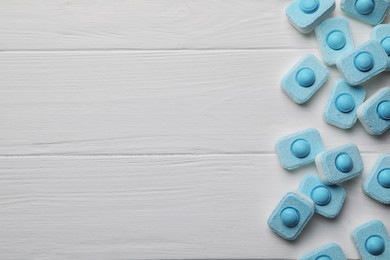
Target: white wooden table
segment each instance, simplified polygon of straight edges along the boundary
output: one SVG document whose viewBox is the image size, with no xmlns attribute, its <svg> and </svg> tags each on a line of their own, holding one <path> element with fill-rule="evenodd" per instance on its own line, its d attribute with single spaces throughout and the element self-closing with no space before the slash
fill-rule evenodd
<svg viewBox="0 0 390 260">
<path fill-rule="evenodd" d="M 361 190 L 362 177 L 347 184 L 347 199 L 341 215 L 334 221 L 315 216 L 298 240 L 292 243 L 284 241 L 272 233 L 266 225 L 267 217 L 285 192 L 296 189 L 303 174 L 316 171 L 314 165 L 291 173 L 282 170 L 272 148 L 279 137 L 307 127 L 315 127 L 320 131 L 328 148 L 351 142 L 359 146 L 368 173 L 380 153 L 390 152 L 390 133 L 378 138 L 369 136 L 359 124 L 350 131 L 342 131 L 323 122 L 322 115 L 329 90 L 340 75 L 334 68 L 330 80 L 306 106 L 295 105 L 280 91 L 279 80 L 303 54 L 312 53 L 319 55 L 314 35 L 301 35 L 289 24 L 284 14 L 288 0 L 113 0 L 0 0 L 0 259 L 203 259 L 232 258 L 282 259 L 293 258 L 328 242 L 339 242 L 349 259 L 358 257 L 349 236 L 354 227 L 373 218 L 381 219 L 390 228 L 389 208 L 366 197 Z M 356 44 L 369 39 L 371 27 L 349 18 Z M 379 88 L 390 84 L 388 72 L 365 84 L 369 95 Z"/>
</svg>

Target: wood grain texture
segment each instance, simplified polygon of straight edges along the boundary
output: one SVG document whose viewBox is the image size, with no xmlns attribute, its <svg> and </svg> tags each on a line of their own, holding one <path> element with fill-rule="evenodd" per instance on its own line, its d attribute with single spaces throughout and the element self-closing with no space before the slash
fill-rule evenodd
<svg viewBox="0 0 390 260">
<path fill-rule="evenodd" d="M 339 130 L 323 122 L 322 115 L 330 88 L 341 77 L 333 67 L 330 81 L 304 106 L 295 105 L 280 91 L 279 80 L 303 54 L 314 53 L 319 56 L 314 35 L 302 35 L 292 28 L 283 14 L 288 0 L 136 0 L 132 1 L 52 0 L 20 1 L 2 0 L 0 4 L 0 230 L 0 259 L 253 259 L 293 258 L 330 241 L 340 243 L 349 258 L 358 258 L 349 236 L 352 228 L 372 218 L 380 218 L 389 228 L 388 208 L 364 196 L 360 187 L 363 177 L 346 184 L 348 196 L 342 213 L 334 222 L 316 216 L 296 242 L 289 243 L 272 234 L 266 225 L 267 218 L 284 193 L 296 188 L 303 174 L 316 171 L 313 165 L 290 173 L 281 169 L 273 148 L 275 141 L 282 136 L 307 127 L 315 127 L 320 131 L 327 149 L 351 142 L 359 145 L 368 174 L 380 152 L 389 152 L 389 134 L 379 137 L 368 136 L 360 124 L 348 131 Z M 369 38 L 371 27 L 349 19 L 356 43 L 361 43 Z M 371 96 L 378 88 L 389 85 L 388 73 L 384 73 L 364 85 Z"/>
<path fill-rule="evenodd" d="M 359 124 L 350 131 L 342 131 L 323 122 L 322 115 L 328 93 L 337 75 L 305 106 L 296 105 L 280 91 L 279 82 L 282 76 L 306 51 L 298 50 L 273 51 L 269 50 L 261 51 L 227 51 L 135 52 L 40 52 L 0 53 L 0 101 L 2 105 L 0 132 L 0 155 L 120 154 L 198 154 L 231 153 L 273 153 L 275 140 L 284 135 L 308 127 L 319 127 L 328 148 L 355 141 L 363 152 L 385 152 L 388 148 L 389 134 L 380 138 L 369 136 Z M 387 75 L 380 75 L 371 85 L 370 93 L 387 83 Z"/>
<path fill-rule="evenodd" d="M 307 36 L 298 33 L 288 22 L 284 13 L 285 8 L 291 0 L 227 0 L 166 0 L 162 1 L 146 0 L 117 0 L 113 1 L 95 0 L 37 0 L 33 1 L 25 0 L 1 0 L 0 5 L 0 50 L 56 50 L 115 49 L 234 49 L 257 48 L 265 49 L 284 48 L 316 48 L 317 44 L 313 35 Z M 368 39 L 370 26 L 351 20 L 355 40 L 360 43 Z M 334 15 L 340 15 L 341 11 L 337 10 Z"/>
<path fill-rule="evenodd" d="M 272 234 L 266 225 L 266 221 L 274 206 L 285 192 L 295 188 L 303 174 L 315 170 L 310 167 L 293 174 L 280 171 L 276 155 L 215 155 L 193 156 L 121 156 L 107 157 L 103 156 L 35 157 L 22 158 L 18 157 L 0 158 L 0 232 L 7 235 L 0 236 L 0 250 L 2 259 L 113 259 L 175 259 L 278 258 L 295 258 L 309 250 L 331 241 L 340 243 L 349 258 L 356 258 L 357 254 L 349 238 L 351 230 L 356 226 L 372 218 L 380 218 L 389 227 L 388 208 L 364 196 L 360 187 L 362 177 L 346 185 L 348 197 L 341 215 L 332 221 L 316 216 L 296 242 L 289 243 Z M 378 154 L 364 154 L 363 159 L 367 166 L 371 167 Z"/>
</svg>

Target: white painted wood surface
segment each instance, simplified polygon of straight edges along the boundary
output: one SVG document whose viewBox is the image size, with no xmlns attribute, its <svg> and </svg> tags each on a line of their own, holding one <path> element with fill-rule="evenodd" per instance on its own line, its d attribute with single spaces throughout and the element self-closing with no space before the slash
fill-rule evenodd
<svg viewBox="0 0 390 260">
<path fill-rule="evenodd" d="M 1 0 L 0 33 L 1 37 L 0 50 L 80 50 L 103 49 L 129 49 L 133 50 L 158 49 L 283 49 L 295 48 L 304 49 L 317 47 L 315 39 L 296 32 L 287 21 L 284 11 L 290 0 L 159 0 L 117 0 L 113 1 L 97 0 L 33 0 Z M 371 26 L 350 19 L 355 39 L 359 42 L 366 40 Z M 342 14 L 338 6 L 335 14 Z M 389 22 L 388 18 L 383 22 Z"/>
<path fill-rule="evenodd" d="M 324 123 L 321 117 L 330 88 L 340 76 L 333 68 L 331 79 L 309 104 L 302 106 L 295 105 L 280 91 L 279 80 L 304 53 L 318 53 L 314 35 L 305 36 L 294 30 L 285 19 L 284 10 L 289 1 L 249 0 L 74 1 L 64 0 L 0 1 L 0 233 L 0 259 L 132 259 L 295 258 L 309 250 L 331 241 L 340 243 L 349 258 L 357 258 L 357 254 L 349 238 L 350 232 L 354 227 L 372 218 L 380 218 L 390 228 L 389 209 L 363 195 L 360 187 L 363 177 L 346 185 L 348 196 L 343 213 L 333 222 L 316 216 L 297 241 L 290 244 L 272 234 L 265 223 L 273 208 L 285 192 L 295 189 L 304 173 L 315 172 L 313 165 L 291 173 L 281 170 L 273 149 L 274 142 L 283 135 L 308 127 L 319 128 L 327 148 L 350 142 L 356 143 L 361 150 L 367 174 L 380 153 L 389 152 L 390 133 L 378 138 L 367 135 L 360 124 L 350 131 L 342 131 Z M 349 19 L 356 42 L 360 43 L 368 39 L 371 27 Z M 377 89 L 390 84 L 388 72 L 365 84 L 370 95 Z"/>
</svg>

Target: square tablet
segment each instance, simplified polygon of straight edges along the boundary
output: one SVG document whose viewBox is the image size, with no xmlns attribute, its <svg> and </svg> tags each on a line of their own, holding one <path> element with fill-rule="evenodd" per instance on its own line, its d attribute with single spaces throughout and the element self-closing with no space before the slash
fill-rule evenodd
<svg viewBox="0 0 390 260">
<path fill-rule="evenodd" d="M 300 104 L 306 103 L 324 84 L 327 80 L 329 76 L 329 72 L 327 67 L 319 60 L 313 55 L 305 55 L 287 74 L 281 81 L 281 85 L 283 92 L 291 98 L 295 103 Z"/>
<path fill-rule="evenodd" d="M 288 170 L 292 170 L 307 164 L 314 162 L 316 155 L 325 150 L 324 148 L 321 137 L 319 132 L 315 129 L 310 128 L 305 130 L 288 135 L 279 139 L 275 146 L 276 152 L 279 158 L 282 167 Z"/>
<path fill-rule="evenodd" d="M 390 154 L 384 154 L 386 155 L 381 155 L 371 172 L 366 178 L 363 184 L 363 189 L 366 194 L 370 197 L 376 200 L 381 203 L 386 204 L 390 204 Z"/>
<path fill-rule="evenodd" d="M 271 230 L 283 238 L 288 240 L 292 240 L 296 239 L 306 225 L 314 214 L 314 207 L 313 203 L 305 197 L 295 193 L 290 192 L 285 195 L 277 206 L 272 213 L 268 220 L 268 224 Z"/>
<path fill-rule="evenodd" d="M 347 129 L 352 128 L 355 124 L 357 120 L 357 113 L 358 109 L 363 102 L 365 98 L 366 92 L 364 88 L 359 86 L 351 86 L 345 81 L 338 81 L 331 91 L 327 103 L 324 113 L 324 120 L 328 123 L 342 129 Z"/>
<path fill-rule="evenodd" d="M 346 193 L 343 187 L 336 185 L 327 185 L 321 181 L 321 179 L 317 175 L 311 174 L 307 174 L 303 179 L 299 187 L 299 191 L 307 196 L 313 200 L 315 204 L 315 212 L 325 217 L 330 218 L 335 218 L 339 213 L 344 203 L 345 199 Z"/>
<path fill-rule="evenodd" d="M 344 76 L 347 82 L 351 85 L 359 85 L 365 82 L 380 73 L 387 69 L 389 60 L 387 54 L 380 43 L 376 41 L 371 40 L 356 48 L 356 49 L 340 58 L 337 62 L 337 66 L 340 71 Z"/>
<path fill-rule="evenodd" d="M 308 33 L 312 31 L 320 22 L 324 20 L 334 11 L 335 7 L 335 0 L 295 0 L 286 8 L 286 15 L 292 25 L 298 30 L 303 33 Z"/>
<path fill-rule="evenodd" d="M 346 181 L 356 177 L 360 175 L 364 168 L 361 158 L 360 153 L 357 146 L 353 144 L 348 144 L 343 146 L 332 149 L 317 155 L 316 160 L 316 165 L 320 175 L 321 175 L 323 181 L 332 184 L 340 184 Z"/>
<path fill-rule="evenodd" d="M 373 259 L 378 260 L 390 260 L 390 239 L 386 228 L 382 222 L 378 220 L 374 220 L 360 226 L 353 231 L 352 238 L 359 253 L 359 254 L 363 260 L 369 260 Z"/>
<path fill-rule="evenodd" d="M 337 60 L 342 56 L 354 49 L 354 44 L 351 33 L 348 21 L 342 17 L 335 17 L 327 19 L 317 26 L 315 30 L 316 37 L 318 41 L 324 62 L 328 65 L 335 65 Z"/>
<path fill-rule="evenodd" d="M 359 120 L 368 133 L 374 135 L 380 135 L 386 132 L 390 127 L 390 87 L 386 87 L 379 90 L 372 96 L 363 103 L 359 108 L 357 113 Z"/>
</svg>

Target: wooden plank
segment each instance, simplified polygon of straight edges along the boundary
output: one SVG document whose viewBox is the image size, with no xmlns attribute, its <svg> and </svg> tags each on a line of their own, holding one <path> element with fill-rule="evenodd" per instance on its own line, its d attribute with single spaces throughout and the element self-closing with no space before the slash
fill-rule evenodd
<svg viewBox="0 0 390 260">
<path fill-rule="evenodd" d="M 114 49 L 232 49 L 255 48 L 316 48 L 317 44 L 314 35 L 306 36 L 296 31 L 288 22 L 284 10 L 291 1 L 225 0 L 165 0 L 161 1 L 147 0 L 136 0 L 132 1 L 122 0 L 111 1 L 95 0 L 72 1 L 66 0 L 38 0 L 34 1 L 24 0 L 15 1 L 10 0 L 0 2 L 0 50 L 49 50 Z M 350 19 L 355 40 L 359 43 L 365 41 L 369 38 L 371 26 Z M 341 11 L 337 8 L 335 15 L 341 15 Z"/>
<path fill-rule="evenodd" d="M 309 250 L 331 241 L 340 243 L 349 258 L 357 258 L 357 254 L 349 237 L 353 227 L 373 218 L 381 219 L 389 228 L 388 208 L 363 195 L 360 185 L 362 177 L 345 185 L 348 196 L 342 214 L 333 221 L 316 216 L 296 242 L 291 243 L 281 240 L 269 230 L 266 224 L 268 216 L 284 193 L 296 188 L 302 176 L 308 172 L 315 172 L 312 166 L 292 174 L 282 171 L 275 155 L 207 155 L 203 156 L 183 155 L 179 156 L 128 156 L 8 157 L 0 157 L 0 232 L 5 235 L 0 237 L 0 252 L 3 259 L 37 258 L 42 259 L 105 259 L 109 258 L 124 259 L 157 259 L 270 258 L 295 258 Z M 373 166 L 378 154 L 364 154 L 363 158 L 368 170 Z"/>
<path fill-rule="evenodd" d="M 363 152 L 388 152 L 389 134 L 379 138 L 369 136 L 359 124 L 350 131 L 344 131 L 326 124 L 321 118 L 328 93 L 335 79 L 339 79 L 339 75 L 335 72 L 330 82 L 305 106 L 296 105 L 280 91 L 279 80 L 306 51 L 302 50 L 261 50 L 256 51 L 174 51 L 130 52 L 126 51 L 108 52 L 26 52 L 0 53 L 0 101 L 1 105 L 0 122 L 0 155 L 20 155 L 119 154 L 173 154 L 258 153 L 272 153 L 274 144 L 279 137 L 307 127 L 316 127 L 322 132 L 326 147 L 333 147 L 349 142 L 355 142 Z M 388 84 L 385 75 L 381 75 L 366 86 L 370 93 Z"/>
</svg>

